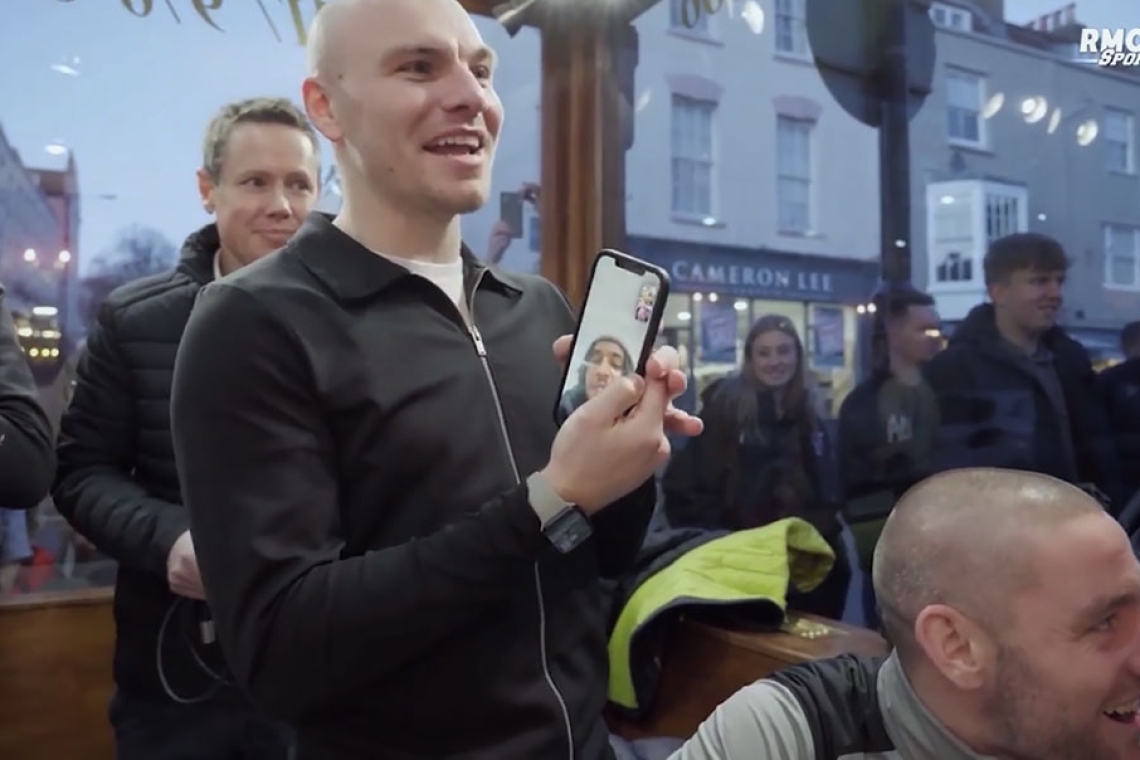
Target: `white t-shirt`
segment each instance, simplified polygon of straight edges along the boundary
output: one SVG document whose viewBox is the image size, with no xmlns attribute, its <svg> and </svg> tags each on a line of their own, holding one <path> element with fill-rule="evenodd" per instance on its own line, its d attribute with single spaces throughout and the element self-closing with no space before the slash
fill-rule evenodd
<svg viewBox="0 0 1140 760">
<path fill-rule="evenodd" d="M 391 261 L 407 269 L 412 273 L 430 281 L 440 288 L 459 309 L 462 314 L 467 318 L 467 307 L 464 291 L 464 276 L 462 259 L 456 258 L 453 262 L 445 263 L 425 262 L 398 258 L 381 254 Z"/>
</svg>

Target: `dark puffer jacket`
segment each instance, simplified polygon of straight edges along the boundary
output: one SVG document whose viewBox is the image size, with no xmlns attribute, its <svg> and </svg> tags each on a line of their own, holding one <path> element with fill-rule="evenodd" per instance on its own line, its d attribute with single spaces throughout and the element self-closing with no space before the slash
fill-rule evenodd
<svg viewBox="0 0 1140 760">
<path fill-rule="evenodd" d="M 211 224 L 191 236 L 184 245 L 181 259 L 173 271 L 139 279 L 113 291 L 102 306 L 79 363 L 74 398 L 62 420 L 58 446 L 59 466 L 53 494 L 57 507 L 77 531 L 119 562 L 114 611 L 118 631 L 113 673 L 119 689 L 130 696 L 166 699 L 156 669 L 157 631 L 175 599 L 166 582 L 166 560 L 174 541 L 189 528 L 189 517 L 182 504 L 170 433 L 170 390 L 176 353 L 198 291 L 213 278 L 213 258 L 219 246 L 216 228 Z M 194 662 L 183 638 L 184 632 L 175 626 L 167 638 L 172 644 L 164 646 L 164 672 L 178 696 L 195 697 L 212 684 Z"/>
</svg>

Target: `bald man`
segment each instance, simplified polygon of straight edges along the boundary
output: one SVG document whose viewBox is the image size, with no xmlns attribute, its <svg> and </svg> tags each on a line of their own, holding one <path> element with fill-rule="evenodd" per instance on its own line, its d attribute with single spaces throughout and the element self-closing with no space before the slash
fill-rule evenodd
<svg viewBox="0 0 1140 760">
<path fill-rule="evenodd" d="M 460 216 L 484 204 L 503 111 L 493 88 L 495 57 L 456 0 L 349 0 L 325 5 L 312 31 L 303 96 L 309 118 L 332 144 L 343 187 L 343 209 L 335 219 L 312 214 L 286 247 L 203 291 L 178 352 L 172 404 L 174 442 L 200 570 L 222 648 L 237 679 L 269 712 L 297 726 L 299 760 L 418 758 L 600 760 L 608 754 L 608 734 L 601 717 L 607 687 L 606 624 L 597 577 L 620 573 L 637 552 L 655 504 L 653 473 L 669 454 L 666 432 L 697 434 L 700 421 L 669 409 L 685 386 L 672 349 L 657 353 L 642 378 L 622 378 L 582 406 L 558 430 L 553 415 L 574 318 L 561 292 L 538 277 L 509 275 L 479 262 L 460 242 Z"/>
<path fill-rule="evenodd" d="M 952 471 L 919 484 L 902 497 L 886 524 L 874 556 L 873 580 L 894 652 L 885 661 L 851 656 L 793 667 L 745 688 L 721 705 L 671 760 L 933 759 L 1100 760 L 1140 758 L 1137 700 L 1140 690 L 1140 567 L 1122 530 L 1095 500 L 1077 488 L 1047 476 L 1010 471 L 981 469 Z"/>
</svg>

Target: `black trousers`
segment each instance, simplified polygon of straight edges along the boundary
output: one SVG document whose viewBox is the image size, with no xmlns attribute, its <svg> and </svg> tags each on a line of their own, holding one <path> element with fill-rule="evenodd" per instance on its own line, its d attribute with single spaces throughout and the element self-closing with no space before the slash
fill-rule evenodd
<svg viewBox="0 0 1140 760">
<path fill-rule="evenodd" d="M 115 734 L 116 760 L 289 760 L 291 751 L 291 731 L 256 714 L 236 693 L 223 695 L 201 704 L 183 705 L 171 701 L 130 697 L 117 692 L 110 702 L 109 717 Z"/>
</svg>

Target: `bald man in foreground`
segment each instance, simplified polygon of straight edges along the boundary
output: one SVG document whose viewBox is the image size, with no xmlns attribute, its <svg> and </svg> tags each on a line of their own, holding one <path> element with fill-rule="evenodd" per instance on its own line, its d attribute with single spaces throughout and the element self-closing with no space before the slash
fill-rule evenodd
<svg viewBox="0 0 1140 760">
<path fill-rule="evenodd" d="M 461 243 L 460 217 L 485 203 L 503 110 L 493 87 L 495 58 L 457 0 L 343 0 L 324 5 L 312 30 L 303 99 L 312 124 L 332 143 L 342 185 L 342 209 L 336 218 L 311 214 L 285 248 L 203 290 L 178 351 L 172 405 L 174 445 L 202 577 L 220 641 L 235 677 L 266 710 L 297 727 L 297 760 L 444 758 L 503 760 L 603 760 L 610 750 L 602 712 L 607 690 L 606 623 L 598 575 L 619 575 L 637 554 L 655 504 L 654 472 L 669 455 L 667 433 L 697 434 L 701 421 L 669 409 L 686 384 L 673 349 L 661 350 L 647 363 L 646 377 L 615 381 L 556 428 L 553 412 L 575 318 L 564 297 L 549 281 L 486 267 Z"/>
<path fill-rule="evenodd" d="M 1010 471 L 983 469 L 951 471 L 911 488 L 891 514 L 874 555 L 873 581 L 894 653 L 885 660 L 850 656 L 792 667 L 745 688 L 721 705 L 671 760 L 807 760 L 906 759 L 1113 760 L 1140 757 L 1137 699 L 1140 694 L 1140 567 L 1122 530 L 1100 505 L 1081 490 L 1047 476 Z"/>
</svg>

